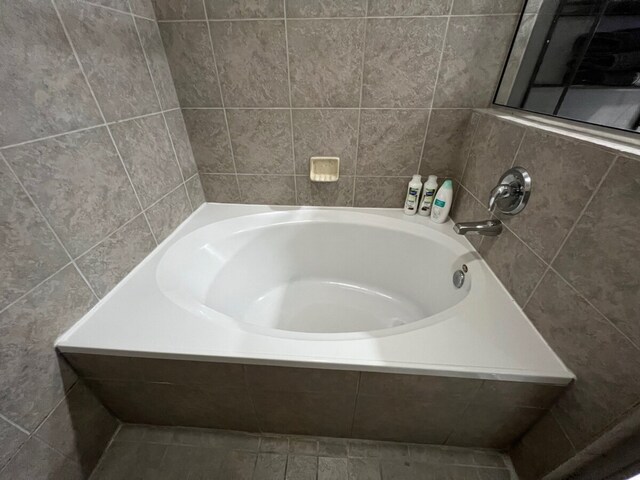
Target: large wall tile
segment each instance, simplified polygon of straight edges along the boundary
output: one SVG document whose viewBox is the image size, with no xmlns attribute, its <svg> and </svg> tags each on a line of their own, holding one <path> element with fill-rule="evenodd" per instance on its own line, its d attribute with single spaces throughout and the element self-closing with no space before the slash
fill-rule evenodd
<svg viewBox="0 0 640 480">
<path fill-rule="evenodd" d="M 210 110 L 187 110 L 182 111 L 195 161 L 199 171 L 203 173 L 234 173 L 235 171 L 224 112 L 220 109 Z"/>
<path fill-rule="evenodd" d="M 461 178 L 466 158 L 463 154 L 465 144 L 461 141 L 469 125 L 472 111 L 465 109 L 444 109 L 442 110 L 432 110 L 429 120 L 429 125 L 421 163 L 420 174 L 424 176 L 434 174 L 440 177 L 452 177 L 457 179 Z"/>
<path fill-rule="evenodd" d="M 141 118 L 113 125 L 111 129 L 117 146 L 142 204 L 146 208 L 171 190 L 181 182 L 182 178 L 162 115 L 158 114 L 153 116 Z"/>
<path fill-rule="evenodd" d="M 357 175 L 372 176 L 389 176 L 412 175 L 417 173 L 420 157 L 429 116 L 429 110 L 364 110 L 361 112 L 360 141 L 357 163 Z"/>
<path fill-rule="evenodd" d="M 245 371 L 248 387 L 253 391 L 301 392 L 336 393 L 355 395 L 358 385 L 359 373 L 355 371 L 343 370 L 333 370 L 306 368 L 263 366 L 257 365 L 245 365 Z"/>
<path fill-rule="evenodd" d="M 164 383 L 106 381 L 90 381 L 89 385 L 100 399 L 117 417 L 126 422 L 143 423 L 154 425 L 171 425 L 216 428 L 249 431 L 256 431 L 258 427 L 249 395 L 246 389 L 232 389 L 217 385 L 180 385 Z M 162 398 L 162 402 L 158 402 L 157 398 Z"/>
<path fill-rule="evenodd" d="M 236 175 L 224 174 L 201 174 L 201 180 L 205 198 L 207 202 L 234 203 L 241 203 L 241 198 Z"/>
<path fill-rule="evenodd" d="M 15 300 L 62 267 L 70 260 L 47 225 L 44 219 L 33 205 L 0 155 L 0 203 L 3 207 L 0 211 L 0 276 L 1 280 L 0 297 L 0 310 Z"/>
<path fill-rule="evenodd" d="M 498 237 L 485 237 L 482 241 L 479 250 L 485 260 L 519 305 L 523 306 L 541 278 L 546 268 L 546 264 L 532 252 L 527 246 L 508 230 L 504 229 Z"/>
<path fill-rule="evenodd" d="M 0 480 L 32 480 L 37 479 L 60 480 L 82 480 L 86 478 L 86 474 L 80 465 L 70 460 L 35 437 L 31 437 L 27 443 L 0 474 Z"/>
<path fill-rule="evenodd" d="M 206 18 L 203 1 L 201 0 L 152 0 L 156 16 L 158 20 L 203 20 Z"/>
<path fill-rule="evenodd" d="M 126 224 L 93 248 L 77 259 L 76 263 L 95 291 L 102 298 L 155 248 L 156 244 L 143 215 L 139 215 L 134 219 Z"/>
<path fill-rule="evenodd" d="M 0 122 L 0 145 L 7 145 L 101 123 L 101 117 L 74 56 L 52 4 L 38 0 L 26 0 L 19 2 L 4 2 L 2 8 L 2 19 L 0 25 L 0 44 L 4 45 L 0 52 L 0 84 L 2 91 L 0 98 L 0 109 L 3 113 Z"/>
<path fill-rule="evenodd" d="M 640 290 L 638 276 L 640 269 L 640 244 L 637 239 L 640 228 L 640 161 L 619 157 L 589 207 L 582 217 L 555 261 L 554 267 L 596 307 L 633 341 L 640 346 Z"/>
<path fill-rule="evenodd" d="M 517 470 L 519 478 L 526 480 L 537 480 L 575 454 L 575 450 L 554 418 L 552 414 L 548 413 L 538 422 L 527 433 L 514 447 L 510 452 L 511 458 Z"/>
<path fill-rule="evenodd" d="M 280 107 L 289 106 L 289 99 L 287 65 L 287 58 L 284 21 L 276 20 L 257 21 L 211 22 L 211 31 L 225 105 L 235 107 Z"/>
<path fill-rule="evenodd" d="M 267 175 L 268 176 L 256 175 L 238 175 L 238 181 L 240 190 L 240 194 L 242 203 L 251 204 L 295 205 L 296 201 L 295 188 L 295 181 L 293 176 Z"/>
<path fill-rule="evenodd" d="M 98 101 L 107 120 L 111 121 L 159 111 L 159 107 L 152 83 L 132 17 L 75 0 L 58 0 L 56 4 Z"/>
<path fill-rule="evenodd" d="M 284 2 L 277 0 L 205 0 L 205 2 L 209 18 L 214 19 L 256 18 L 282 18 L 284 15 Z"/>
<path fill-rule="evenodd" d="M 115 150 L 106 128 L 101 128 L 74 133 L 5 150 L 4 155 L 72 256 L 76 257 L 103 239 L 111 232 L 140 211 L 133 190 Z"/>
<path fill-rule="evenodd" d="M 336 393 L 279 392 L 275 391 L 266 392 L 256 391 L 251 393 L 261 431 L 267 432 L 300 434 L 342 437 L 349 436 L 354 413 L 355 394 L 351 395 Z"/>
<path fill-rule="evenodd" d="M 502 174 L 511 167 L 525 131 L 523 127 L 492 118 L 483 117 L 477 129 L 461 182 L 475 197 L 482 201 L 488 199 L 491 191 L 497 184 Z"/>
<path fill-rule="evenodd" d="M 170 112 L 165 112 L 164 115 L 172 142 L 182 171 L 183 177 L 186 179 L 190 178 L 197 173 L 197 168 L 192 149 L 192 145 L 189 138 L 182 112 L 178 109 Z"/>
<path fill-rule="evenodd" d="M 4 420 L 0 416 L 0 471 L 28 438 L 27 434 Z"/>
<path fill-rule="evenodd" d="M 118 10 L 125 13 L 129 13 L 130 11 L 128 0 L 93 0 L 88 2 L 93 4 L 110 8 Z M 81 0 L 86 1 L 88 0 Z"/>
<path fill-rule="evenodd" d="M 129 5 L 132 13 L 136 15 L 155 20 L 156 19 L 155 14 L 154 8 L 152 0 L 129 0 Z"/>
<path fill-rule="evenodd" d="M 95 298 L 74 267 L 68 266 L 0 314 L 0 410 L 8 418 L 29 430 L 34 429 L 61 399 L 77 378 L 68 365 L 57 358 L 53 345 L 55 339 L 74 323 L 94 305 Z"/>
<path fill-rule="evenodd" d="M 485 380 L 471 402 L 476 405 L 494 405 L 535 408 L 541 408 L 545 409 L 550 408 L 559 395 L 565 390 L 564 386 L 553 385 L 525 382 Z"/>
<path fill-rule="evenodd" d="M 305 110 L 293 110 L 293 128 L 296 163 L 295 168 L 297 174 L 308 174 L 310 169 L 309 162 L 312 156 L 336 156 L 340 158 L 340 175 L 353 175 L 355 170 L 358 130 L 358 121 L 359 115 L 357 110 L 335 110 L 331 109 Z"/>
<path fill-rule="evenodd" d="M 352 206 L 353 197 L 354 179 L 350 176 L 341 176 L 337 182 L 328 183 L 312 182 L 308 176 L 296 176 L 297 200 L 297 205 L 328 206 Z"/>
<path fill-rule="evenodd" d="M 290 114 L 285 110 L 231 110 L 227 112 L 231 140 L 237 172 L 241 173 L 294 174 Z"/>
<path fill-rule="evenodd" d="M 489 105 L 496 87 L 517 21 L 517 16 L 510 17 L 500 16 L 472 16 L 452 17 L 450 21 L 434 99 L 434 107 L 485 107 Z"/>
<path fill-rule="evenodd" d="M 181 107 L 221 107 L 221 101 L 217 75 L 206 22 L 172 22 L 170 23 L 160 23 L 159 27 L 177 94 Z"/>
<path fill-rule="evenodd" d="M 535 192 L 531 197 L 526 209 L 519 215 L 503 219 L 514 232 L 543 258 L 549 263 L 552 259 L 613 160 L 614 155 L 590 146 L 534 131 L 528 131 L 514 163 L 527 169 L 535 183 Z"/>
<path fill-rule="evenodd" d="M 193 212 L 185 189 L 182 185 L 152 206 L 146 213 L 152 230 L 158 243 L 162 242 L 169 235 Z"/>
<path fill-rule="evenodd" d="M 381 396 L 401 396 L 409 398 L 419 398 L 423 401 L 432 402 L 443 400 L 458 400 L 463 401 L 472 397 L 482 384 L 483 380 L 446 377 L 441 377 L 422 375 L 395 374 L 368 372 L 363 372 L 360 379 L 359 394 Z"/>
<path fill-rule="evenodd" d="M 576 448 L 585 447 L 601 430 L 636 403 L 640 397 L 640 351 L 551 270 L 546 276 L 525 309 L 527 316 L 567 365 L 576 374 L 577 379 L 560 399 L 554 408 L 558 420 Z M 616 181 L 616 188 L 621 184 Z"/>
<path fill-rule="evenodd" d="M 409 402 L 407 397 L 397 396 L 375 396 L 359 394 L 354 419 L 352 437 L 385 440 L 435 444 L 444 444 L 451 432 L 455 423 L 463 412 L 467 402 L 461 403 L 451 402 L 433 403 L 417 398 L 412 398 Z"/>
<path fill-rule="evenodd" d="M 453 0 L 369 0 L 368 4 L 369 16 L 410 16 L 433 15 L 444 15 L 448 14 Z"/>
<path fill-rule="evenodd" d="M 162 41 L 158 27 L 156 22 L 139 18 L 135 20 L 140 36 L 142 44 L 149 66 L 154 84 L 157 91 L 160 103 L 160 107 L 164 110 L 178 107 L 179 103 Z"/>
<path fill-rule="evenodd" d="M 363 19 L 343 20 L 290 20 L 287 26 L 291 83 L 292 106 L 301 107 L 359 107 L 362 67 L 362 53 L 364 42 L 364 32 L 365 24 Z"/>
<path fill-rule="evenodd" d="M 116 430 L 119 422 L 105 408 L 82 382 L 77 382 L 65 399 L 55 409 L 52 413 L 36 432 L 37 437 L 69 458 L 81 465 L 86 475 L 92 471 Z"/>
<path fill-rule="evenodd" d="M 481 447 L 485 448 L 502 449 L 510 447 L 513 441 L 522 436 L 546 411 L 542 409 L 498 405 L 492 404 L 476 405 L 472 404 L 467 407 L 464 412 L 456 421 L 456 425 L 451 435 L 447 440 L 447 445 Z"/>
<path fill-rule="evenodd" d="M 431 107 L 437 73 L 437 66 L 440 59 L 447 21 L 445 17 L 432 17 L 429 18 L 369 19 L 367 25 L 367 38 L 364 64 L 362 102 L 362 107 Z"/>
<path fill-rule="evenodd" d="M 188 195 L 194 211 L 201 205 L 206 202 L 204 191 L 202 185 L 200 176 L 196 174 L 190 179 L 185 181 L 185 186 L 187 190 Z"/>
<path fill-rule="evenodd" d="M 452 15 L 494 14 L 518 14 L 522 12 L 523 0 L 454 0 L 452 12 Z"/>
<path fill-rule="evenodd" d="M 366 15 L 366 0 L 326 0 L 310 2 L 307 0 L 288 0 L 286 3 L 287 17 L 292 18 L 325 17 L 350 17 L 355 16 L 360 17 Z"/>
<path fill-rule="evenodd" d="M 411 177 L 357 177 L 355 183 L 354 206 L 361 207 L 401 208 L 404 204 L 408 183 L 411 179 Z"/>
</svg>

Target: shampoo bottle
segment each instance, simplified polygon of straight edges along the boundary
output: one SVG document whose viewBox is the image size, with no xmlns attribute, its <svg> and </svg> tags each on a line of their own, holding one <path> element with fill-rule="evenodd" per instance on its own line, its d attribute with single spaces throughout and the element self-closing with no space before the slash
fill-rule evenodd
<svg viewBox="0 0 640 480">
<path fill-rule="evenodd" d="M 447 221 L 452 202 L 453 190 L 452 181 L 448 179 L 443 182 L 443 184 L 437 192 L 431 211 L 431 219 L 436 223 L 443 223 Z"/>
<path fill-rule="evenodd" d="M 409 182 L 405 202 L 404 209 L 404 213 L 408 215 L 415 215 L 417 211 L 420 198 L 420 194 L 422 186 L 421 177 L 420 175 L 413 175 L 413 179 Z"/>
<path fill-rule="evenodd" d="M 418 213 L 423 216 L 430 216 L 433 201 L 435 193 L 437 189 L 437 176 L 433 175 L 429 175 L 426 183 L 425 181 L 422 197 L 419 208 Z"/>
</svg>

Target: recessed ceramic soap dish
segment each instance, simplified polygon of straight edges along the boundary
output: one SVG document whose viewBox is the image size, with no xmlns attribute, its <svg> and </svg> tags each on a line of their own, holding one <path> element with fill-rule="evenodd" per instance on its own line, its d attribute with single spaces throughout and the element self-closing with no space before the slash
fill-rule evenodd
<svg viewBox="0 0 640 480">
<path fill-rule="evenodd" d="M 336 182 L 339 178 L 339 164 L 340 162 L 339 157 L 310 157 L 310 179 L 314 182 Z"/>
</svg>

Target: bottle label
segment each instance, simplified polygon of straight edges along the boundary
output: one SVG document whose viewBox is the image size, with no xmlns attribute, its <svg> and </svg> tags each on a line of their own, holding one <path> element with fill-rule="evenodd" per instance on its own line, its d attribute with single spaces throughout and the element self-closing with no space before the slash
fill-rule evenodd
<svg viewBox="0 0 640 480">
<path fill-rule="evenodd" d="M 438 207 L 444 207 L 446 204 L 446 202 L 440 199 L 436 199 L 435 201 L 435 205 Z"/>
</svg>

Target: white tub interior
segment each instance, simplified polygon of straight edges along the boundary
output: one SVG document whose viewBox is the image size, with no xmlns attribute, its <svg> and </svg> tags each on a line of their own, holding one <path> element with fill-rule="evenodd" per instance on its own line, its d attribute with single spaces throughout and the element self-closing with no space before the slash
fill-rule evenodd
<svg viewBox="0 0 640 480">
<path fill-rule="evenodd" d="M 401 210 L 262 206 L 222 204 L 204 204 L 73 327 L 58 339 L 57 346 L 63 352 L 91 353 L 247 363 L 393 372 L 567 384 L 573 377 L 522 312 L 467 240 L 453 233 L 451 223 L 437 225 L 425 218 L 404 216 Z M 465 263 L 469 269 L 463 289 L 454 289 L 451 275 Z"/>
<path fill-rule="evenodd" d="M 312 210 L 269 214 L 260 214 L 228 220 L 203 227 L 181 239 L 168 249 L 159 263 L 157 278 L 161 291 L 171 299 L 193 312 L 211 311 L 225 315 L 236 321 L 264 328 L 265 332 L 278 335 L 280 331 L 316 333 L 363 332 L 387 329 L 408 324 L 437 314 L 460 302 L 467 295 L 468 287 L 457 289 L 452 285 L 449 273 L 457 254 L 443 242 L 424 238 L 412 232 L 389 228 L 389 220 L 383 223 L 371 215 L 356 214 L 328 215 Z"/>
</svg>

